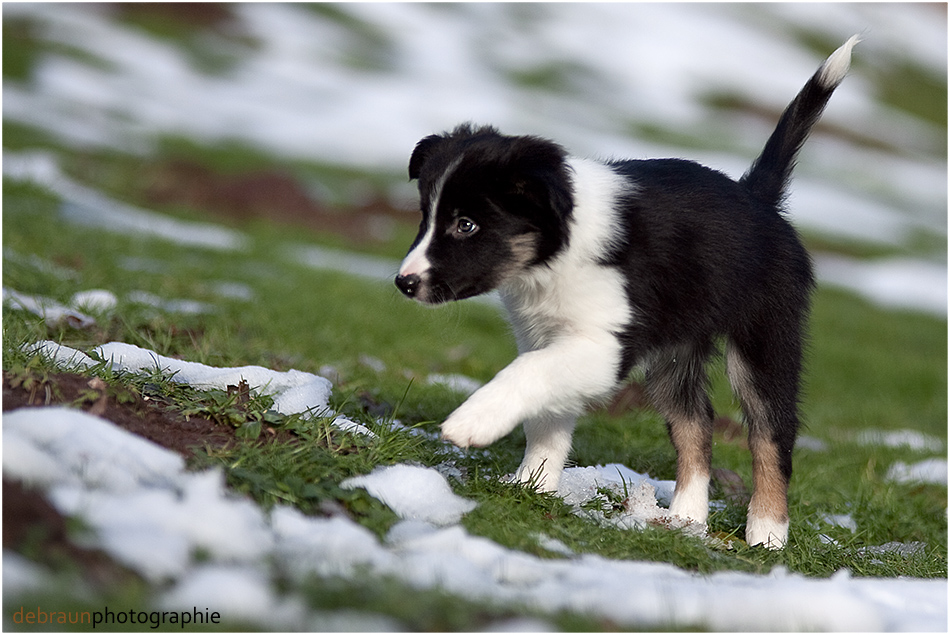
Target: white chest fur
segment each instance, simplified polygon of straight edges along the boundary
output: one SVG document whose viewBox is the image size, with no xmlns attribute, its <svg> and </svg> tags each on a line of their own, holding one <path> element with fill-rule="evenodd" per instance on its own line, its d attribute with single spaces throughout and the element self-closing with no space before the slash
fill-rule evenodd
<svg viewBox="0 0 950 635">
<path fill-rule="evenodd" d="M 578 336 L 598 341 L 603 345 L 631 319 L 631 310 L 624 289 L 622 275 L 616 269 L 598 264 L 603 256 L 615 247 L 619 238 L 615 204 L 625 185 L 624 180 L 602 163 L 578 159 L 569 159 L 574 181 L 575 204 L 567 248 L 548 264 L 535 268 L 512 280 L 499 290 L 509 314 L 521 352 L 543 348 L 558 338 Z"/>
</svg>

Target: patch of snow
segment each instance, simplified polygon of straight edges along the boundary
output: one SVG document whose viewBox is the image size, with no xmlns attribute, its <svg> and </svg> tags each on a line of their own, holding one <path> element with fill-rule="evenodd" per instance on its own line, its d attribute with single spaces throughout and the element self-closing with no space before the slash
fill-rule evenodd
<svg viewBox="0 0 950 635">
<path fill-rule="evenodd" d="M 93 349 L 100 358 L 107 360 L 114 370 L 132 372 L 148 372 L 156 369 L 176 382 L 188 384 L 200 389 L 217 389 L 226 390 L 229 385 L 237 386 L 244 380 L 254 390 L 263 390 L 274 397 L 274 409 L 283 414 L 294 414 L 307 413 L 318 416 L 330 412 L 328 401 L 332 385 L 323 377 L 296 370 L 280 372 L 253 365 L 233 368 L 216 368 L 199 363 L 180 360 L 158 355 L 152 351 L 121 342 L 112 342 Z"/>
<path fill-rule="evenodd" d="M 373 256 L 317 246 L 303 246 L 290 249 L 288 253 L 293 260 L 311 268 L 323 270 L 337 271 L 366 278 L 372 280 L 390 282 L 394 279 L 399 269 L 400 261 Z"/>
<path fill-rule="evenodd" d="M 2 169 L 4 177 L 13 180 L 30 182 L 45 188 L 63 199 L 62 214 L 69 221 L 127 235 L 136 235 L 160 238 L 180 245 L 229 251 L 247 248 L 248 239 L 243 233 L 214 224 L 183 221 L 116 201 L 96 190 L 77 183 L 62 173 L 54 156 L 47 152 L 4 152 Z"/>
<path fill-rule="evenodd" d="M 644 563 L 584 555 L 565 560 L 544 559 L 507 549 L 487 539 L 468 534 L 459 524 L 439 528 L 421 519 L 396 524 L 383 544 L 368 530 L 344 516 L 321 518 L 305 516 L 297 509 L 279 505 L 271 510 L 269 522 L 256 506 L 227 495 L 216 472 L 191 475 L 170 471 L 153 485 L 142 484 L 137 491 L 109 494 L 112 488 L 95 480 L 64 481 L 52 486 L 53 502 L 94 519 L 100 546 L 117 558 L 137 556 L 128 560 L 142 574 L 155 578 L 161 573 L 172 576 L 174 584 L 162 599 L 163 607 L 207 606 L 271 624 L 265 610 L 274 611 L 285 629 L 308 619 L 294 597 L 276 596 L 273 581 L 287 571 L 300 581 L 311 575 L 361 579 L 368 575 L 389 577 L 419 588 L 436 588 L 477 601 L 482 600 L 554 614 L 565 610 L 598 616 L 624 626 L 644 628 L 698 627 L 719 630 L 942 630 L 947 623 L 946 580 L 895 580 L 853 579 L 843 573 L 826 580 L 808 578 L 778 569 L 765 576 L 731 572 L 702 576 L 662 563 Z M 397 466 L 388 476 L 382 467 L 369 481 L 374 487 L 396 479 L 417 492 L 389 492 L 395 501 L 411 500 L 424 517 L 443 513 L 455 498 L 442 496 L 445 484 L 433 469 L 409 468 L 417 473 L 402 479 L 408 466 Z M 190 552 L 201 543 L 202 531 L 187 527 L 186 521 L 217 532 L 220 541 L 222 526 L 235 533 L 228 549 L 208 549 L 209 563 L 177 562 L 175 553 Z M 50 408 L 28 410 L 33 428 L 55 426 L 64 409 Z M 83 448 L 61 444 L 57 460 L 72 465 Z M 139 467 L 133 459 L 137 449 L 119 466 L 132 474 L 118 480 L 132 483 Z M 145 560 L 147 549 L 128 546 L 133 541 L 154 543 L 153 560 Z M 113 425 L 101 420 L 89 429 L 94 430 Z M 69 504 L 63 502 L 72 487 L 75 491 Z M 3 417 L 5 427 L 15 412 Z"/>
<path fill-rule="evenodd" d="M 861 432 L 856 439 L 860 445 L 875 445 L 893 448 L 904 447 L 917 451 L 938 452 L 943 450 L 943 441 L 933 436 L 922 433 L 917 430 L 904 430 L 894 431 L 868 430 Z"/>
<path fill-rule="evenodd" d="M 518 617 L 495 622 L 489 625 L 484 631 L 490 633 L 494 632 L 501 633 L 532 633 L 555 632 L 557 629 L 546 621 L 535 618 Z"/>
<path fill-rule="evenodd" d="M 4 549 L 2 553 L 2 584 L 5 594 L 14 594 L 46 590 L 50 589 L 51 577 L 47 570 L 12 550 Z"/>
<path fill-rule="evenodd" d="M 822 254 L 814 258 L 816 274 L 820 282 L 853 291 L 877 304 L 890 308 L 907 308 L 926 312 L 941 317 L 946 317 L 948 308 L 948 275 L 946 263 L 932 263 L 904 258 L 891 258 L 868 262 L 845 257 Z"/>
<path fill-rule="evenodd" d="M 135 491 L 118 494 L 81 486 L 63 485 L 52 488 L 49 492 L 50 502 L 65 516 L 80 517 L 96 533 L 93 545 L 103 549 L 118 561 L 153 582 L 161 583 L 184 574 L 190 568 L 193 546 L 177 521 L 180 517 L 176 490 L 168 488 L 143 488 Z"/>
<path fill-rule="evenodd" d="M 385 362 L 373 356 L 366 354 L 361 354 L 358 359 L 359 363 L 369 368 L 378 373 L 384 372 L 386 368 Z"/>
<path fill-rule="evenodd" d="M 141 291 L 134 291 L 128 294 L 128 302 L 136 304 L 140 304 L 155 308 L 167 313 L 189 315 L 197 315 L 215 312 L 215 307 L 205 303 L 193 300 L 185 299 L 177 299 L 167 300 L 149 292 Z"/>
<path fill-rule="evenodd" d="M 235 300 L 250 301 L 254 299 L 255 294 L 252 288 L 245 283 L 234 281 L 217 281 L 212 284 L 212 289 L 215 294 L 221 297 Z"/>
<path fill-rule="evenodd" d="M 65 370 L 84 369 L 90 368 L 96 365 L 96 361 L 81 351 L 65 346 L 50 340 L 46 340 L 33 343 L 25 346 L 25 350 L 34 354 L 39 355 Z"/>
<path fill-rule="evenodd" d="M 675 488 L 675 481 L 659 481 L 638 473 L 620 464 L 609 464 L 605 466 L 567 468 L 562 475 L 557 492 L 573 509 L 574 513 L 604 526 L 628 530 L 632 529 L 639 530 L 651 525 L 663 526 L 672 529 L 682 529 L 691 535 L 705 536 L 706 527 L 669 514 L 669 509 L 658 506 L 658 500 L 668 506 Z M 600 494 L 602 489 L 610 490 L 615 498 L 622 501 L 622 509 L 616 509 Z M 601 503 L 599 508 L 589 505 L 593 500 Z"/>
<path fill-rule="evenodd" d="M 857 531 L 857 527 L 856 523 L 850 514 L 833 514 L 825 513 L 820 516 L 821 521 L 832 526 L 848 529 L 853 533 Z"/>
<path fill-rule="evenodd" d="M 441 385 L 445 386 L 451 390 L 467 396 L 472 394 L 482 386 L 484 382 L 459 374 L 430 374 L 426 379 L 426 385 Z"/>
<path fill-rule="evenodd" d="M 70 305 L 80 310 L 92 313 L 101 314 L 105 314 L 114 310 L 118 304 L 118 300 L 112 292 L 106 290 L 96 289 L 81 291 L 74 294 L 70 301 Z"/>
<path fill-rule="evenodd" d="M 899 460 L 891 465 L 886 476 L 887 480 L 903 483 L 922 483 L 942 485 L 948 485 L 948 461 L 944 459 L 928 459 L 910 465 Z"/>
<path fill-rule="evenodd" d="M 553 553 L 568 557 L 572 557 L 576 555 L 574 551 L 572 550 L 560 540 L 551 537 L 544 534 L 538 533 L 536 537 L 538 544 L 544 549 Z"/>
<path fill-rule="evenodd" d="M 670 505 L 675 487 L 675 481 L 664 481 L 653 479 L 648 475 L 640 474 L 621 464 L 613 463 L 602 466 L 568 468 L 564 470 L 557 492 L 569 505 L 580 505 L 596 497 L 598 488 L 612 489 L 616 494 L 623 494 L 625 486 L 628 490 L 641 483 L 647 483 L 654 489 L 657 500 L 664 505 Z"/>
<path fill-rule="evenodd" d="M 437 525 L 449 525 L 459 522 L 462 516 L 475 508 L 477 503 L 460 497 L 453 493 L 446 479 L 436 469 L 400 464 L 375 469 L 371 474 L 344 480 L 340 485 L 345 489 L 364 488 L 371 495 L 386 504 L 401 518 L 407 520 L 420 520 Z"/>
<path fill-rule="evenodd" d="M 279 630 L 306 630 L 308 616 L 306 608 L 300 599 L 281 599 L 274 590 L 268 573 L 258 568 L 245 566 L 209 564 L 194 568 L 181 578 L 176 585 L 162 596 L 158 606 L 166 610 L 175 610 L 193 614 L 196 609 L 204 615 L 212 610 L 229 620 L 249 621 Z"/>
<path fill-rule="evenodd" d="M 342 431 L 354 433 L 371 438 L 378 436 L 365 426 L 353 421 L 346 417 L 341 415 L 333 419 L 332 425 Z"/>
<path fill-rule="evenodd" d="M 371 531 L 344 516 L 325 518 L 307 516 L 295 508 L 278 504 L 271 512 L 270 521 L 274 537 L 275 554 L 282 567 L 301 580 L 310 575 L 326 577 L 353 577 L 366 570 L 385 571 L 398 568 L 395 555 L 385 548 Z"/>
<path fill-rule="evenodd" d="M 801 448 L 817 452 L 822 452 L 827 451 L 828 447 L 827 443 L 820 439 L 809 435 L 799 435 L 796 440 L 795 448 Z"/>
<path fill-rule="evenodd" d="M 295 370 L 280 372 L 257 366 L 248 366 L 233 368 L 219 368 L 161 356 L 152 351 L 123 343 L 113 342 L 95 348 L 92 352 L 115 371 L 139 373 L 157 370 L 177 383 L 185 383 L 201 389 L 214 389 L 227 390 L 228 386 L 236 386 L 245 380 L 251 390 L 265 392 L 273 397 L 275 410 L 282 414 L 303 414 L 307 416 L 334 416 L 328 402 L 333 384 L 322 376 Z M 95 359 L 77 350 L 49 341 L 30 344 L 29 349 L 51 360 L 62 368 L 91 368 L 97 365 Z M 341 415 L 333 418 L 332 425 L 344 431 L 375 437 L 374 433 L 365 426 Z"/>
<path fill-rule="evenodd" d="M 904 542 L 898 542 L 894 541 L 879 545 L 858 548 L 856 552 L 861 555 L 880 555 L 890 553 L 895 553 L 906 558 L 914 555 L 926 548 L 926 543 L 918 541 Z"/>
<path fill-rule="evenodd" d="M 61 304 L 49 298 L 24 294 L 3 286 L 2 293 L 3 303 L 14 309 L 29 312 L 42 318 L 50 326 L 66 325 L 76 328 L 85 328 L 95 324 L 95 318 Z"/>
<path fill-rule="evenodd" d="M 84 412 L 64 407 L 50 408 L 24 408 L 4 414 L 2 421 L 4 444 L 3 471 L 11 476 L 25 481 L 35 476 L 33 468 L 13 453 L 13 447 L 20 449 L 31 447 L 30 457 L 46 456 L 57 465 L 46 484 L 57 482 L 96 488 L 112 493 L 123 493 L 136 491 L 142 487 L 164 486 L 178 481 L 178 474 L 184 467 L 184 461 L 179 455 Z M 11 443 L 11 450 L 8 454 L 7 443 Z"/>
</svg>

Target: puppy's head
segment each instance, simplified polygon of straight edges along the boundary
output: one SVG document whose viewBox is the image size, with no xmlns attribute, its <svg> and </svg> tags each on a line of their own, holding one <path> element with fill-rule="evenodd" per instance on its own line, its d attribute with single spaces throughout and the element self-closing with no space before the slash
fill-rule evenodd
<svg viewBox="0 0 950 635">
<path fill-rule="evenodd" d="M 422 218 L 418 234 L 401 266 L 395 283 L 404 294 L 419 301 L 432 304 L 462 299 L 488 292 L 528 268 L 543 264 L 563 248 L 567 240 L 567 227 L 573 207 L 573 193 L 564 149 L 552 142 L 534 137 L 500 135 L 494 128 L 463 125 L 451 132 L 424 138 L 416 146 L 409 162 L 409 177 L 418 180 Z"/>
</svg>

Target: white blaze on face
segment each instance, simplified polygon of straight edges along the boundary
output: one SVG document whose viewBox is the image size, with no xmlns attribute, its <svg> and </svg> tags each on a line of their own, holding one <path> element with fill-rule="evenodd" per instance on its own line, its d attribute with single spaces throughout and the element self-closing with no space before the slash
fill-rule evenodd
<svg viewBox="0 0 950 635">
<path fill-rule="evenodd" d="M 398 276 L 416 275 L 423 276 L 430 269 L 430 263 L 426 254 L 434 236 L 436 224 L 435 218 L 444 184 L 454 171 L 462 160 L 461 155 L 451 163 L 433 186 L 429 202 L 429 209 L 423 211 L 427 219 L 427 224 L 425 232 L 418 244 L 410 251 L 404 259 L 398 272 Z"/>
</svg>

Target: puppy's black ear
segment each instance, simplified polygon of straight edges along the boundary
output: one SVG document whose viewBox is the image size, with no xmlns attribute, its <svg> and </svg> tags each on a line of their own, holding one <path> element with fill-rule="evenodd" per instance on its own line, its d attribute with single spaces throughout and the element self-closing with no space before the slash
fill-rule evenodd
<svg viewBox="0 0 950 635">
<path fill-rule="evenodd" d="M 424 138 L 417 143 L 412 153 L 409 163 L 409 176 L 410 180 L 418 179 L 422 166 L 427 160 L 436 146 L 446 138 L 441 135 L 434 134 Z"/>
<path fill-rule="evenodd" d="M 541 208 L 551 210 L 557 220 L 564 221 L 568 218 L 573 208 L 573 191 L 566 161 L 567 153 L 560 145 L 542 138 L 528 136 L 516 138 L 511 148 L 510 162 L 516 194 L 526 197 L 535 205 Z"/>
</svg>

